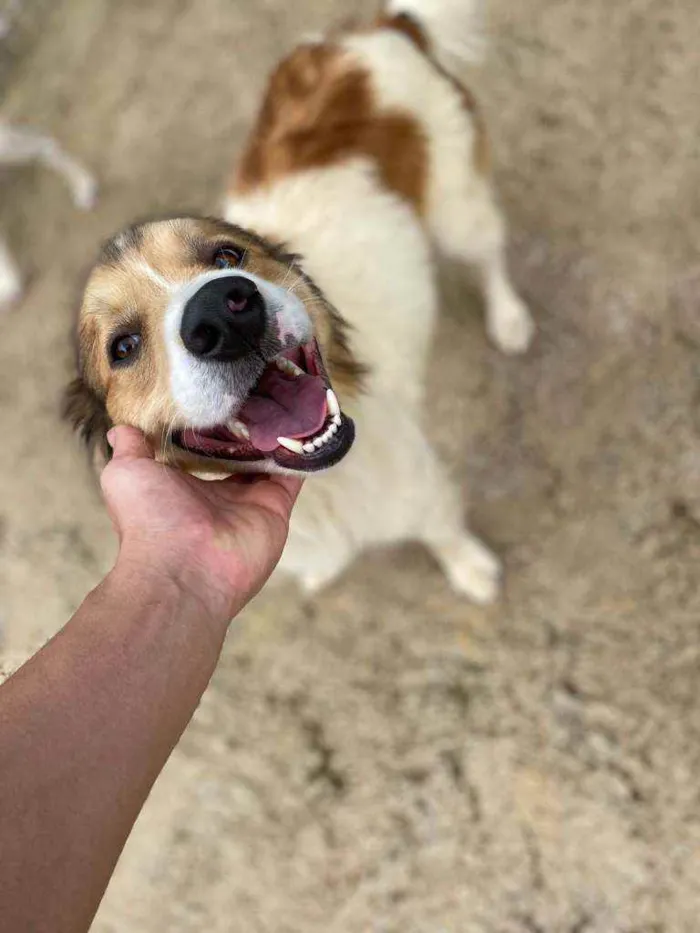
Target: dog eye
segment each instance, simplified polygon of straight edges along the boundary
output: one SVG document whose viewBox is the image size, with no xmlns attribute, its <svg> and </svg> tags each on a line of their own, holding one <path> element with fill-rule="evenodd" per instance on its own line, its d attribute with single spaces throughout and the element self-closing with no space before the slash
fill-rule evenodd
<svg viewBox="0 0 700 933">
<path fill-rule="evenodd" d="M 234 249 L 226 247 L 217 250 L 213 257 L 213 264 L 216 268 L 223 269 L 237 267 L 241 261 L 241 255 Z"/>
<path fill-rule="evenodd" d="M 133 359 L 141 344 L 141 337 L 137 334 L 129 334 L 127 335 L 122 335 L 114 339 L 111 345 L 110 352 L 112 362 L 118 363 Z"/>
</svg>

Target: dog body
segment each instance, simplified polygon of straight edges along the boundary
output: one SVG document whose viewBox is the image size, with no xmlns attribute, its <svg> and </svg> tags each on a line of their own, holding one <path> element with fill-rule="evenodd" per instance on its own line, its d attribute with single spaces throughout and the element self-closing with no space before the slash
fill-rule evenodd
<svg viewBox="0 0 700 933">
<path fill-rule="evenodd" d="M 488 333 L 508 354 L 526 350 L 533 333 L 531 316 L 508 282 L 504 257 L 504 226 L 492 193 L 485 130 L 472 97 L 442 64 L 460 30 L 472 29 L 475 7 L 455 0 L 410 0 L 381 18 L 374 28 L 300 46 L 277 70 L 222 211 L 241 250 L 236 272 L 209 270 L 206 255 L 220 268 L 221 248 L 206 222 L 173 221 L 169 227 L 150 225 L 113 242 L 88 285 L 81 321 L 83 373 L 72 391 L 72 419 L 84 428 L 101 404 L 107 420 L 134 423 L 155 438 L 164 458 L 194 472 L 251 469 L 311 471 L 333 467 L 308 482 L 297 507 L 281 569 L 293 573 L 310 593 L 331 582 L 363 548 L 414 539 L 429 545 L 455 588 L 484 604 L 496 596 L 501 567 L 493 554 L 463 527 L 461 499 L 424 435 L 426 372 L 438 312 L 433 251 L 476 265 L 484 281 Z M 300 306 L 307 315 L 327 366 L 328 408 L 292 403 L 274 370 L 282 355 L 295 364 L 299 394 L 318 394 L 325 368 L 313 364 Z M 111 311 L 126 304 L 148 306 L 126 348 L 118 337 L 137 324 L 108 325 Z M 236 323 L 222 312 L 218 291 L 231 287 L 223 304 L 249 316 Z M 108 344 L 118 351 L 110 369 L 95 349 Z M 239 389 L 248 398 L 233 405 L 238 420 L 223 419 Z M 285 260 L 269 244 L 280 241 L 295 254 Z M 271 425 L 282 425 L 277 445 Z M 186 407 L 188 428 L 179 427 Z"/>
<path fill-rule="evenodd" d="M 318 160 L 329 163 L 297 171 L 265 172 L 259 139 L 254 138 L 223 212 L 227 219 L 284 241 L 302 255 L 305 269 L 349 323 L 351 347 L 368 372 L 362 394 L 344 404 L 359 427 L 351 457 L 308 484 L 296 513 L 282 568 L 294 573 L 310 591 L 328 583 L 364 548 L 398 541 L 422 540 L 436 553 L 453 585 L 478 601 L 492 600 L 499 573 L 498 561 L 463 528 L 460 499 L 423 432 L 426 372 L 437 316 L 437 297 L 432 250 L 478 265 L 487 287 L 487 330 L 496 344 L 509 354 L 525 350 L 533 333 L 531 318 L 510 285 L 504 271 L 504 227 L 491 190 L 483 125 L 468 95 L 429 58 L 405 19 L 388 17 L 382 28 L 344 38 L 336 45 L 312 44 L 299 50 L 278 70 L 271 93 L 280 84 L 305 112 L 296 116 L 286 138 L 270 133 L 263 143 L 274 150 L 267 161 L 275 165 L 275 148 L 295 147 L 306 128 L 316 139 L 325 132 L 331 150 L 334 132 L 341 123 L 340 139 L 335 153 L 321 152 Z M 353 76 L 367 84 L 373 106 L 365 119 L 375 126 L 389 120 L 388 139 L 378 154 L 358 151 L 354 139 L 343 139 L 342 120 L 362 118 L 348 90 Z M 402 161 L 411 165 L 409 185 L 391 176 Z M 337 102 L 345 93 L 350 113 L 338 113 Z M 281 90 L 277 106 L 283 112 L 292 105 Z M 319 95 L 319 83 L 327 80 L 332 86 Z M 247 190 L 257 170 L 260 177 L 252 191 Z M 250 167 L 251 152 L 262 164 Z M 325 114 L 319 96 L 331 103 Z"/>
<path fill-rule="evenodd" d="M 85 168 L 67 153 L 51 138 L 25 128 L 14 127 L 0 122 L 0 167 L 13 166 L 34 162 L 40 162 L 61 176 L 70 187 L 74 202 L 79 209 L 88 210 L 94 205 L 96 190 L 95 181 Z M 0 238 L 0 309 L 19 299 L 22 291 L 21 275 L 4 241 Z"/>
</svg>

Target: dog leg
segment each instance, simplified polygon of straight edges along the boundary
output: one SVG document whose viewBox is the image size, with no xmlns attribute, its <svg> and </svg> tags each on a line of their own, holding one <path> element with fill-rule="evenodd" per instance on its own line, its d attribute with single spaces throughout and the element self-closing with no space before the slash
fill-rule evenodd
<svg viewBox="0 0 700 933">
<path fill-rule="evenodd" d="M 465 528 L 451 535 L 440 533 L 435 529 L 434 535 L 426 535 L 425 542 L 440 563 L 453 589 L 480 605 L 489 605 L 498 598 L 502 573 L 502 565 L 494 553 Z"/>
<path fill-rule="evenodd" d="M 4 242 L 0 239 L 0 311 L 2 311 L 20 298 L 22 291 L 22 285 L 19 272 Z"/>
<path fill-rule="evenodd" d="M 490 604 L 498 597 L 502 572 L 501 562 L 495 554 L 466 528 L 461 519 L 462 510 L 459 493 L 425 440 L 426 465 L 428 469 L 427 483 L 424 490 L 428 497 L 420 531 L 420 539 L 432 552 L 441 565 L 454 590 L 465 595 L 480 605 Z"/>
<path fill-rule="evenodd" d="M 481 278 L 486 304 L 486 327 L 489 338 L 502 352 L 511 355 L 523 353 L 529 348 L 535 333 L 535 326 L 529 310 L 512 285 L 507 271 L 505 223 L 488 184 L 484 182 L 481 197 L 482 203 L 473 211 L 480 219 L 480 223 L 473 227 L 466 225 L 459 249 L 453 243 L 451 251 L 455 257 L 476 266 Z"/>
<path fill-rule="evenodd" d="M 321 559 L 317 553 L 305 573 L 298 577 L 299 582 L 307 596 L 314 596 L 330 586 L 335 580 L 339 578 L 350 562 L 345 559 L 334 560 Z"/>
<path fill-rule="evenodd" d="M 531 344 L 535 331 L 535 326 L 529 310 L 512 285 L 507 271 L 506 254 L 506 226 L 488 178 L 475 175 L 455 192 L 449 188 L 437 200 L 437 208 L 431 212 L 430 224 L 440 250 L 452 258 L 476 267 L 481 278 L 486 300 L 486 325 L 489 338 L 503 353 L 516 354 L 526 351 Z"/>
<path fill-rule="evenodd" d="M 481 270 L 484 281 L 486 298 L 486 327 L 490 340 L 503 352 L 510 355 L 524 353 L 529 347 L 535 334 L 535 325 L 529 310 L 514 288 L 509 279 L 506 267 L 505 250 L 501 247 L 482 261 Z"/>
<path fill-rule="evenodd" d="M 91 209 L 95 203 L 97 186 L 93 177 L 80 163 L 67 153 L 51 138 L 23 128 L 19 129 L 0 123 L 0 165 L 14 165 L 38 161 L 58 174 L 69 184 L 75 205 L 84 210 Z"/>
<path fill-rule="evenodd" d="M 303 517 L 299 516 L 300 521 L 293 521 L 287 544 L 281 560 L 279 568 L 282 574 L 293 576 L 307 595 L 312 596 L 329 586 L 340 576 L 355 556 L 353 549 L 335 526 L 303 528 Z"/>
</svg>

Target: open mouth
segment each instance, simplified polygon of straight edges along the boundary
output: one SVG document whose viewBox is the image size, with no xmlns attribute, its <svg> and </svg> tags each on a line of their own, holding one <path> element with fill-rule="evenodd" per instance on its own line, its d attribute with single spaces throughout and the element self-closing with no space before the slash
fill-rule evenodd
<svg viewBox="0 0 700 933">
<path fill-rule="evenodd" d="M 281 467 L 294 471 L 311 472 L 327 469 L 340 461 L 352 446 L 355 434 L 353 422 L 343 414 L 326 372 L 317 343 L 313 340 L 304 346 L 284 351 L 267 365 L 261 377 L 243 405 L 228 422 L 205 430 L 186 429 L 173 435 L 173 440 L 178 446 L 198 456 L 250 464 L 271 459 Z"/>
</svg>

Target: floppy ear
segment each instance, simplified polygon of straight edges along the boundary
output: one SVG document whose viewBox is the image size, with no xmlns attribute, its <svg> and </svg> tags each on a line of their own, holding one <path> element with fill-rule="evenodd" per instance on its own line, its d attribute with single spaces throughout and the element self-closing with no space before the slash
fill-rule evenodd
<svg viewBox="0 0 700 933">
<path fill-rule="evenodd" d="M 304 301 L 306 289 L 311 300 L 324 306 L 327 319 L 328 333 L 324 348 L 328 367 L 334 386 L 342 393 L 352 397 L 358 395 L 362 390 L 369 370 L 365 364 L 355 356 L 350 345 L 349 338 L 350 327 L 337 309 L 327 298 L 322 290 L 297 266 L 301 282 L 301 288 L 295 286 L 295 293 Z"/>
<path fill-rule="evenodd" d="M 64 393 L 62 409 L 63 416 L 81 436 L 97 465 L 101 460 L 103 464 L 111 458 L 111 450 L 105 436 L 112 425 L 103 400 L 87 385 L 80 375 L 71 381 Z"/>
</svg>

